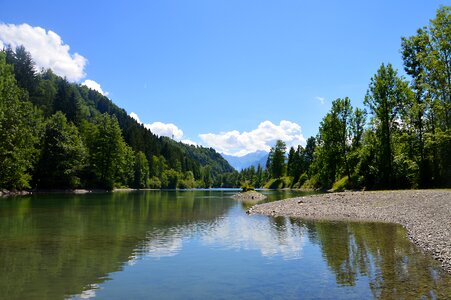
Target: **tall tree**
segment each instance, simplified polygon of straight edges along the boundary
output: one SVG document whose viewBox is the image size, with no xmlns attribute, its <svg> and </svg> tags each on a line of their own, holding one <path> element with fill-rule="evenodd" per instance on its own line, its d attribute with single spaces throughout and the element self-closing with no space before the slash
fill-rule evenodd
<svg viewBox="0 0 451 300">
<path fill-rule="evenodd" d="M 28 100 L 28 96 L 26 92 L 19 87 L 13 73 L 13 66 L 6 64 L 6 55 L 2 50 L 0 53 L 0 171 L 0 188 L 15 189 L 30 188 L 31 172 L 38 153 L 38 144 L 42 131 L 42 116 L 33 106 Z"/>
<path fill-rule="evenodd" d="M 302 163 L 305 172 L 309 173 L 310 167 L 312 163 L 314 158 L 314 154 L 316 147 L 316 138 L 312 136 L 307 139 L 306 146 L 303 152 L 303 156 Z"/>
<path fill-rule="evenodd" d="M 6 50 L 6 62 L 14 66 L 14 74 L 16 79 L 19 86 L 25 90 L 32 96 L 34 95 L 38 83 L 37 76 L 33 61 L 30 53 L 25 50 L 24 46 L 18 46 L 14 51 L 10 46 Z"/>
<path fill-rule="evenodd" d="M 369 108 L 372 115 L 372 124 L 376 130 L 377 144 L 379 151 L 378 156 L 377 167 L 381 180 L 380 187 L 387 188 L 393 187 L 393 136 L 396 129 L 401 118 L 401 112 L 405 104 L 409 102 L 409 89 L 408 85 L 402 78 L 398 77 L 397 72 L 389 63 L 386 67 L 383 63 L 371 80 L 368 91 L 365 97 L 364 103 Z"/>
<path fill-rule="evenodd" d="M 402 53 L 406 73 L 412 77 L 412 88 L 416 94 L 409 108 L 408 122 L 412 125 L 413 139 L 413 153 L 417 153 L 416 160 L 419 166 L 421 182 L 422 185 L 445 185 L 451 183 L 451 155 L 449 150 L 451 146 L 451 47 L 451 6 L 443 6 L 437 10 L 436 18 L 431 20 L 429 26 L 418 29 L 416 35 L 402 39 Z"/>
<path fill-rule="evenodd" d="M 36 182 L 39 188 L 74 188 L 79 187 L 81 183 L 79 177 L 81 171 L 85 165 L 87 156 L 87 149 L 83 143 L 76 126 L 72 123 L 68 123 L 64 114 L 58 111 L 46 122 L 42 154 L 39 161 L 38 166 Z"/>
<path fill-rule="evenodd" d="M 139 188 L 144 188 L 148 187 L 148 183 L 150 175 L 149 169 L 149 165 L 146 157 L 144 153 L 140 151 L 141 152 L 136 152 L 134 168 L 135 166 L 134 181 L 134 187 Z"/>
<path fill-rule="evenodd" d="M 362 111 L 358 109 L 354 111 L 350 103 L 350 99 L 347 97 L 343 99 L 338 98 L 332 102 L 332 107 L 330 111 L 323 119 L 320 126 L 318 138 L 318 146 L 315 150 L 313 169 L 318 185 L 323 188 L 330 188 L 334 182 L 344 176 L 347 176 L 350 188 L 356 185 L 353 181 L 353 176 L 356 172 L 354 158 L 356 155 L 357 149 L 360 145 L 360 140 L 362 135 L 364 120 L 364 115 Z M 308 148 L 312 148 L 311 144 Z"/>
<path fill-rule="evenodd" d="M 276 145 L 273 147 L 270 165 L 270 169 L 271 177 L 274 178 L 279 178 L 285 175 L 285 164 L 286 144 L 281 140 L 277 140 Z"/>
<path fill-rule="evenodd" d="M 85 132 L 89 149 L 89 157 L 90 165 L 96 177 L 97 185 L 105 188 L 112 189 L 116 183 L 120 181 L 123 170 L 126 148 L 126 144 L 123 139 L 122 134 L 117 119 L 106 114 L 102 114 L 96 118 L 94 125 L 88 125 L 87 132 Z"/>
</svg>

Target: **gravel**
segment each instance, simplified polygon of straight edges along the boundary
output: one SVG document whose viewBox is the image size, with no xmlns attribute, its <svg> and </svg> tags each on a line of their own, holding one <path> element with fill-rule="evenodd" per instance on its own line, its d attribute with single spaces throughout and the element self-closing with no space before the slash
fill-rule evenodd
<svg viewBox="0 0 451 300">
<path fill-rule="evenodd" d="M 251 200 L 260 201 L 266 199 L 266 196 L 258 192 L 254 191 L 248 191 L 246 192 L 241 192 L 236 194 L 231 197 L 235 199 L 236 200 Z"/>
<path fill-rule="evenodd" d="M 415 244 L 441 262 L 444 269 L 451 273 L 451 190 L 408 190 L 404 191 L 349 192 L 324 194 L 289 199 L 256 205 L 247 210 L 251 214 L 261 214 L 275 216 L 284 216 L 307 219 L 326 220 L 361 221 L 370 221 L 394 223 L 400 224 L 407 229 L 409 237 Z"/>
</svg>

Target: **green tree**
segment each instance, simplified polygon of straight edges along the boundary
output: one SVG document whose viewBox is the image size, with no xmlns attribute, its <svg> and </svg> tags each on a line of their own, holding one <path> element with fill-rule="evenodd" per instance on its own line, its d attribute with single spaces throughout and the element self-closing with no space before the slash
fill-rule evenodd
<svg viewBox="0 0 451 300">
<path fill-rule="evenodd" d="M 10 46 L 6 50 L 6 62 L 9 64 L 14 66 L 14 74 L 16 79 L 19 86 L 29 93 L 30 97 L 34 95 L 38 82 L 37 76 L 33 61 L 30 53 L 25 50 L 24 46 L 18 46 L 14 51 Z"/>
<path fill-rule="evenodd" d="M 353 179 L 356 172 L 355 167 L 356 157 L 358 157 L 358 150 L 363 132 L 363 127 L 365 119 L 363 111 L 359 109 L 353 110 L 349 97 L 342 99 L 339 98 L 332 102 L 332 106 L 331 110 L 323 119 L 320 126 L 318 138 L 318 146 L 316 149 L 314 159 L 314 174 L 320 187 L 325 188 L 331 187 L 334 182 L 346 175 L 348 182 L 348 187 L 354 187 L 356 184 Z M 309 148 L 314 147 L 309 144 Z"/>
<path fill-rule="evenodd" d="M 272 155 L 267 159 L 270 159 L 270 173 L 272 178 L 279 178 L 285 175 L 285 171 L 286 167 L 285 161 L 286 157 L 285 158 L 286 152 L 286 144 L 281 140 L 277 140 L 276 144 L 271 150 Z"/>
<path fill-rule="evenodd" d="M 15 189 L 30 188 L 31 172 L 38 153 L 38 145 L 42 131 L 42 119 L 41 115 L 28 100 L 27 93 L 19 87 L 13 73 L 13 66 L 6 64 L 6 55 L 2 50 L 0 53 L 0 171 L 0 188 Z"/>
<path fill-rule="evenodd" d="M 57 112 L 46 122 L 42 154 L 39 161 L 38 166 L 36 182 L 38 187 L 53 188 L 74 188 L 80 186 L 80 181 L 79 174 L 85 165 L 87 157 L 87 149 L 83 143 L 76 126 L 72 123 L 68 123 L 64 113 Z"/>
<path fill-rule="evenodd" d="M 95 119 L 95 123 L 86 129 L 90 131 L 85 133 L 87 137 L 87 144 L 89 148 L 89 154 L 90 166 L 95 176 L 96 184 L 103 188 L 112 189 L 115 183 L 120 181 L 123 169 L 127 145 L 123 139 L 121 130 L 118 123 L 117 119 L 106 114 L 102 114 Z"/>
<path fill-rule="evenodd" d="M 307 139 L 306 146 L 303 152 L 301 153 L 303 153 L 302 158 L 303 156 L 302 163 L 302 167 L 309 175 L 310 171 L 310 166 L 312 163 L 314 158 L 314 154 L 316 147 L 316 142 L 317 144 L 316 138 L 312 136 Z"/>
<path fill-rule="evenodd" d="M 420 176 L 420 184 L 424 186 L 433 185 L 451 185 L 451 155 L 449 150 L 451 146 L 451 51 L 451 6 L 443 6 L 438 9 L 435 19 L 431 20 L 429 26 L 418 29 L 416 35 L 402 39 L 402 54 L 406 73 L 412 77 L 412 88 L 415 93 L 413 100 L 409 106 L 406 121 L 410 126 L 411 144 L 411 151 L 413 158 L 418 164 Z"/>
<path fill-rule="evenodd" d="M 378 150 L 377 159 L 377 167 L 380 179 L 379 187 L 386 188 L 394 187 L 393 176 L 393 161 L 394 157 L 393 146 L 393 138 L 401 117 L 402 110 L 404 105 L 409 102 L 410 90 L 407 83 L 402 78 L 398 77 L 397 72 L 389 63 L 386 67 L 383 63 L 371 80 L 367 94 L 364 101 L 365 105 L 369 108 L 372 115 L 372 125 L 375 129 L 377 140 L 377 146 Z"/>
<path fill-rule="evenodd" d="M 147 188 L 149 183 L 148 184 L 150 174 L 148 161 L 144 153 L 140 151 L 136 153 L 134 167 L 134 187 L 139 188 Z"/>
</svg>

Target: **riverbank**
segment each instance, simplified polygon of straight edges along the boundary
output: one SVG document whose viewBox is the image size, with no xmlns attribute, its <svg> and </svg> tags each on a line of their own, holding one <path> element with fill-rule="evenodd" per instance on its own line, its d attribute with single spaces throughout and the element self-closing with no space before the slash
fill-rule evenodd
<svg viewBox="0 0 451 300">
<path fill-rule="evenodd" d="M 369 221 L 395 223 L 400 224 L 406 228 L 410 239 L 417 245 L 442 263 L 442 267 L 451 274 L 451 190 L 407 190 L 403 191 L 348 192 L 314 195 L 255 205 L 247 211 L 251 214 L 262 214 L 274 216 L 284 216 L 307 219 L 347 221 Z"/>
</svg>

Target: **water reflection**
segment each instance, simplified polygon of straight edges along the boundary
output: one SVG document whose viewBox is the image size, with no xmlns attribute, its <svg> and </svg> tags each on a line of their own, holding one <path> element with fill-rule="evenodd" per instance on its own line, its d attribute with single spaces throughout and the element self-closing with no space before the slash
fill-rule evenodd
<svg viewBox="0 0 451 300">
<path fill-rule="evenodd" d="M 231 193 L 220 191 L 185 192 L 144 192 L 86 195 L 56 195 L 0 199 L 0 299 L 63 299 L 69 297 L 81 299 L 98 298 L 108 299 L 128 295 L 134 298 L 163 297 L 171 293 L 172 298 L 183 298 L 188 294 L 193 296 L 220 295 L 225 298 L 248 297 L 314 298 L 321 294 L 325 297 L 347 298 L 353 296 L 357 298 L 444 298 L 451 293 L 451 277 L 440 269 L 437 263 L 421 253 L 405 238 L 406 234 L 402 227 L 388 224 L 370 223 L 308 222 L 296 219 L 246 215 L 240 203 L 230 199 Z M 177 290 L 162 289 L 175 284 L 179 286 Z M 212 271 L 219 279 L 212 282 Z"/>
<path fill-rule="evenodd" d="M 122 270 L 124 263 L 133 260 L 143 252 L 159 256 L 181 249 L 173 237 L 180 237 L 185 228 L 197 228 L 193 224 L 209 223 L 219 216 L 224 214 L 234 203 L 226 200 L 214 201 L 195 196 L 199 193 L 186 194 L 183 198 L 177 198 L 178 193 L 148 192 L 146 193 L 124 193 L 81 195 L 54 195 L 0 199 L 0 299 L 63 299 L 69 294 L 85 295 L 83 291 L 107 280 L 110 273 Z M 192 230 L 186 232 L 192 235 Z"/>
<path fill-rule="evenodd" d="M 330 270 L 335 274 L 337 284 L 347 286 L 355 286 L 360 278 L 365 277 L 369 279 L 369 286 L 374 298 L 389 299 L 425 298 L 441 299 L 451 295 L 451 277 L 440 269 L 438 262 L 432 260 L 429 256 L 422 253 L 406 238 L 406 230 L 400 226 L 391 224 L 372 223 L 314 222 L 304 223 L 298 220 L 291 220 L 308 229 L 309 237 L 311 242 L 319 245 Z"/>
<path fill-rule="evenodd" d="M 302 254 L 302 250 L 304 243 L 304 228 L 294 225 L 284 218 L 279 218 L 275 219 L 261 216 L 254 216 L 250 217 L 237 211 L 231 211 L 232 217 L 224 218 L 209 231 L 201 237 L 205 245 L 232 249 L 251 250 L 258 250 L 264 256 L 269 257 L 279 255 L 286 259 L 300 258 Z M 241 210 L 237 205 L 233 210 Z"/>
</svg>

